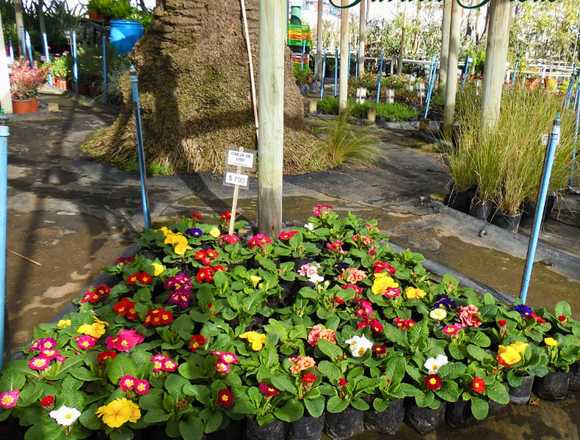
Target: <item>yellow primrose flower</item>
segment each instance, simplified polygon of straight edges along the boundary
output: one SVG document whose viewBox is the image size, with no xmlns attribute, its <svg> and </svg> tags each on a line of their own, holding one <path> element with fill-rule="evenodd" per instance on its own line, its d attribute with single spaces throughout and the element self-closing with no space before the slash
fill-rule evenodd
<svg viewBox="0 0 580 440">
<path fill-rule="evenodd" d="M 171 234 L 173 234 L 173 232 L 169 229 L 166 227 L 164 226 L 160 228 L 159 231 L 162 232 L 165 237 L 166 237 Z"/>
<path fill-rule="evenodd" d="M 219 228 L 215 227 L 209 231 L 209 235 L 215 238 L 218 238 L 221 234 Z"/>
<path fill-rule="evenodd" d="M 72 323 L 70 319 L 62 319 L 57 322 L 57 328 L 60 329 L 64 329 L 69 327 L 73 324 Z"/>
<path fill-rule="evenodd" d="M 190 248 L 188 244 L 187 238 L 180 233 L 171 233 L 165 236 L 164 244 L 169 244 L 174 246 L 174 252 L 178 255 L 184 255 L 186 251 Z"/>
<path fill-rule="evenodd" d="M 547 346 L 552 347 L 557 347 L 559 344 L 557 340 L 551 337 L 546 337 L 545 339 L 544 337 L 544 342 Z"/>
<path fill-rule="evenodd" d="M 76 331 L 80 334 L 91 336 L 98 339 L 104 335 L 106 331 L 106 323 L 97 319 L 97 321 L 92 324 L 84 324 L 80 326 Z"/>
<path fill-rule="evenodd" d="M 249 331 L 251 332 L 246 332 L 240 335 L 240 339 L 247 339 L 251 344 L 251 348 L 255 351 L 260 351 L 263 347 L 266 341 L 266 335 L 253 331 Z"/>
<path fill-rule="evenodd" d="M 411 287 L 407 287 L 404 292 L 407 299 L 421 299 L 425 297 L 426 296 L 426 292 L 419 288 Z"/>
<path fill-rule="evenodd" d="M 106 405 L 99 407 L 96 412 L 97 416 L 102 418 L 104 424 L 112 428 L 118 428 L 127 422 L 135 423 L 140 419 L 141 415 L 139 406 L 133 402 L 125 398 L 120 398 L 112 401 Z"/>
<path fill-rule="evenodd" d="M 254 288 L 256 288 L 262 279 L 262 278 L 256 275 L 251 275 L 250 278 L 250 280 Z"/>
<path fill-rule="evenodd" d="M 514 344 L 511 344 L 507 346 L 500 345 L 498 348 L 498 355 L 502 360 L 507 365 L 511 366 L 521 361 L 522 357 L 519 351 L 515 347 L 514 349 Z"/>
<path fill-rule="evenodd" d="M 512 347 L 521 355 L 523 355 L 525 352 L 529 344 L 521 341 L 516 341 L 509 345 Z"/>
<path fill-rule="evenodd" d="M 399 284 L 393 278 L 389 276 L 384 272 L 375 274 L 375 279 L 373 283 L 372 290 L 373 294 L 377 295 L 381 295 L 385 293 L 389 288 L 398 288 Z"/>
<path fill-rule="evenodd" d="M 153 270 L 153 274 L 154 276 L 158 276 L 162 274 L 165 270 L 165 266 L 164 265 L 160 263 L 155 262 L 153 263 L 152 264 Z"/>
</svg>

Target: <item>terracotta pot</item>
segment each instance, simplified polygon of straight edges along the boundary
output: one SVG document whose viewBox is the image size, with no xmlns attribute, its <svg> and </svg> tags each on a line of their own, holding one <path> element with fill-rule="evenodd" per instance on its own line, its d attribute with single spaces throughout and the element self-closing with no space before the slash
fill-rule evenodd
<svg viewBox="0 0 580 440">
<path fill-rule="evenodd" d="M 12 102 L 13 108 L 13 112 L 17 114 L 37 112 L 39 104 L 37 98 L 33 98 L 27 99 L 22 100 L 18 99 L 13 99 Z"/>
<path fill-rule="evenodd" d="M 69 90 L 68 89 L 67 84 L 67 80 L 63 78 L 54 78 L 54 86 L 59 89 L 65 91 Z"/>
</svg>

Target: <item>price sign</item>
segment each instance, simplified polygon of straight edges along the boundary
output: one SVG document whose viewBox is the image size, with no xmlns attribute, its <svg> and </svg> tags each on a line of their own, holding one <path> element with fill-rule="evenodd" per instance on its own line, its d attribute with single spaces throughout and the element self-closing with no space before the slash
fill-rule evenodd
<svg viewBox="0 0 580 440">
<path fill-rule="evenodd" d="M 227 171 L 225 175 L 224 183 L 227 185 L 236 186 L 240 186 L 246 188 L 248 187 L 249 176 L 247 175 L 235 172 L 231 172 Z"/>
<path fill-rule="evenodd" d="M 228 150 L 227 165 L 239 167 L 252 169 L 254 166 L 254 152 L 235 150 Z"/>
</svg>

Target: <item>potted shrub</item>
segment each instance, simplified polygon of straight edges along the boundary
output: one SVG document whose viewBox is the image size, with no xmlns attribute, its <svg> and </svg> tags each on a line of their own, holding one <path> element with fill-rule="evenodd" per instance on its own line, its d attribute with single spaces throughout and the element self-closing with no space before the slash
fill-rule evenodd
<svg viewBox="0 0 580 440">
<path fill-rule="evenodd" d="M 37 97 L 39 87 L 45 82 L 46 76 L 46 68 L 38 68 L 35 64 L 32 68 L 25 60 L 21 59 L 12 63 L 10 77 L 13 108 L 14 113 L 25 113 L 36 112 L 38 109 L 38 102 Z"/>
<path fill-rule="evenodd" d="M 61 55 L 53 58 L 48 66 L 49 72 L 51 75 L 54 86 L 59 89 L 65 91 L 67 90 L 67 79 L 69 72 L 69 66 L 70 62 L 68 54 L 66 52 Z"/>
</svg>

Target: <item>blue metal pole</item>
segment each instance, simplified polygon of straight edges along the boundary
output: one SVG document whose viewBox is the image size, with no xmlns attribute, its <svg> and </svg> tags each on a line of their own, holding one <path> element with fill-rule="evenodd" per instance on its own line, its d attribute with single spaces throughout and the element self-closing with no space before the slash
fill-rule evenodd
<svg viewBox="0 0 580 440">
<path fill-rule="evenodd" d="M 569 107 L 570 101 L 576 80 L 576 74 L 575 63 L 573 66 L 572 73 L 570 77 L 569 82 L 565 96 L 563 107 L 565 109 Z"/>
<path fill-rule="evenodd" d="M 102 64 L 103 86 L 103 99 L 106 104 L 108 101 L 108 71 L 107 48 L 107 37 L 105 33 L 103 33 L 101 38 L 102 50 Z"/>
<path fill-rule="evenodd" d="M 380 103 L 381 89 L 381 85 L 382 75 L 384 64 L 384 50 L 381 50 L 381 55 L 379 63 L 379 69 L 377 73 L 376 95 L 376 104 Z"/>
<path fill-rule="evenodd" d="M 350 78 L 351 59 L 351 44 L 349 40 L 348 50 L 348 54 L 347 69 L 347 83 Z"/>
<path fill-rule="evenodd" d="M 429 79 L 428 88 L 425 104 L 425 108 L 423 118 L 427 119 L 428 115 L 433 92 L 435 84 L 435 80 L 437 75 L 437 58 L 434 56 L 432 60 L 432 64 L 431 66 Z"/>
<path fill-rule="evenodd" d="M 142 206 L 144 221 L 144 225 L 145 229 L 149 229 L 151 225 L 149 202 L 146 178 L 146 161 L 143 141 L 141 111 L 140 98 L 138 84 L 138 77 L 135 67 L 132 65 L 130 69 L 131 91 L 135 115 L 136 129 L 137 153 L 140 178 Z"/>
<path fill-rule="evenodd" d="M 339 53 L 338 48 L 335 48 L 335 59 L 334 78 L 334 96 L 336 97 L 338 94 L 338 73 L 339 57 Z"/>
<path fill-rule="evenodd" d="M 7 203 L 8 169 L 8 143 L 9 129 L 6 125 L 6 120 L 3 116 L 0 120 L 0 371 L 3 365 L 4 345 L 5 336 L 4 332 L 5 326 L 6 300 L 6 262 L 7 240 L 7 224 L 8 208 Z"/>
<path fill-rule="evenodd" d="M 514 68 L 514 69 L 512 73 L 512 77 L 511 82 L 514 86 L 515 85 L 517 77 L 517 72 L 519 69 L 519 59 L 515 61 Z"/>
<path fill-rule="evenodd" d="M 558 113 L 555 118 L 552 130 L 549 139 L 548 146 L 544 162 L 543 171 L 536 206 L 533 224 L 529 242 L 525 267 L 523 274 L 520 294 L 520 298 L 523 304 L 526 303 L 533 267 L 544 212 L 555 155 L 560 138 L 560 114 Z"/>
<path fill-rule="evenodd" d="M 301 59 L 301 70 L 304 70 L 304 58 L 306 51 L 306 40 L 304 39 L 302 44 Z"/>
<path fill-rule="evenodd" d="M 71 46 L 72 62 L 73 86 L 75 94 L 78 94 L 79 84 L 78 85 L 79 78 L 78 61 L 77 52 L 77 48 L 76 31 L 72 31 L 71 36 L 71 42 L 72 48 Z"/>
<path fill-rule="evenodd" d="M 467 79 L 468 76 L 471 63 L 472 60 L 471 57 L 467 56 L 466 59 L 463 74 L 461 86 L 463 88 Z"/>
<path fill-rule="evenodd" d="M 13 43 L 11 39 L 9 41 L 9 50 L 10 60 L 11 64 L 14 63 L 14 52 Z"/>
<path fill-rule="evenodd" d="M 321 78 L 320 97 L 321 100 L 324 96 L 325 91 L 324 88 L 325 84 L 326 68 L 327 58 L 327 54 L 325 51 L 323 59 L 322 74 Z"/>
<path fill-rule="evenodd" d="M 46 63 L 50 63 L 50 56 L 48 43 L 47 38 L 47 34 L 43 32 L 42 37 L 43 45 L 45 60 Z"/>
<path fill-rule="evenodd" d="M 580 125 L 580 81 L 579 81 L 576 88 L 575 103 L 575 126 L 572 155 L 571 172 L 569 179 L 569 185 L 570 189 L 574 189 L 574 179 L 576 171 L 577 149 L 579 141 Z"/>
<path fill-rule="evenodd" d="M 34 65 L 34 61 L 31 43 L 30 36 L 28 32 L 25 32 L 25 43 L 27 50 L 28 57 L 29 59 L 29 63 L 31 67 Z"/>
</svg>

